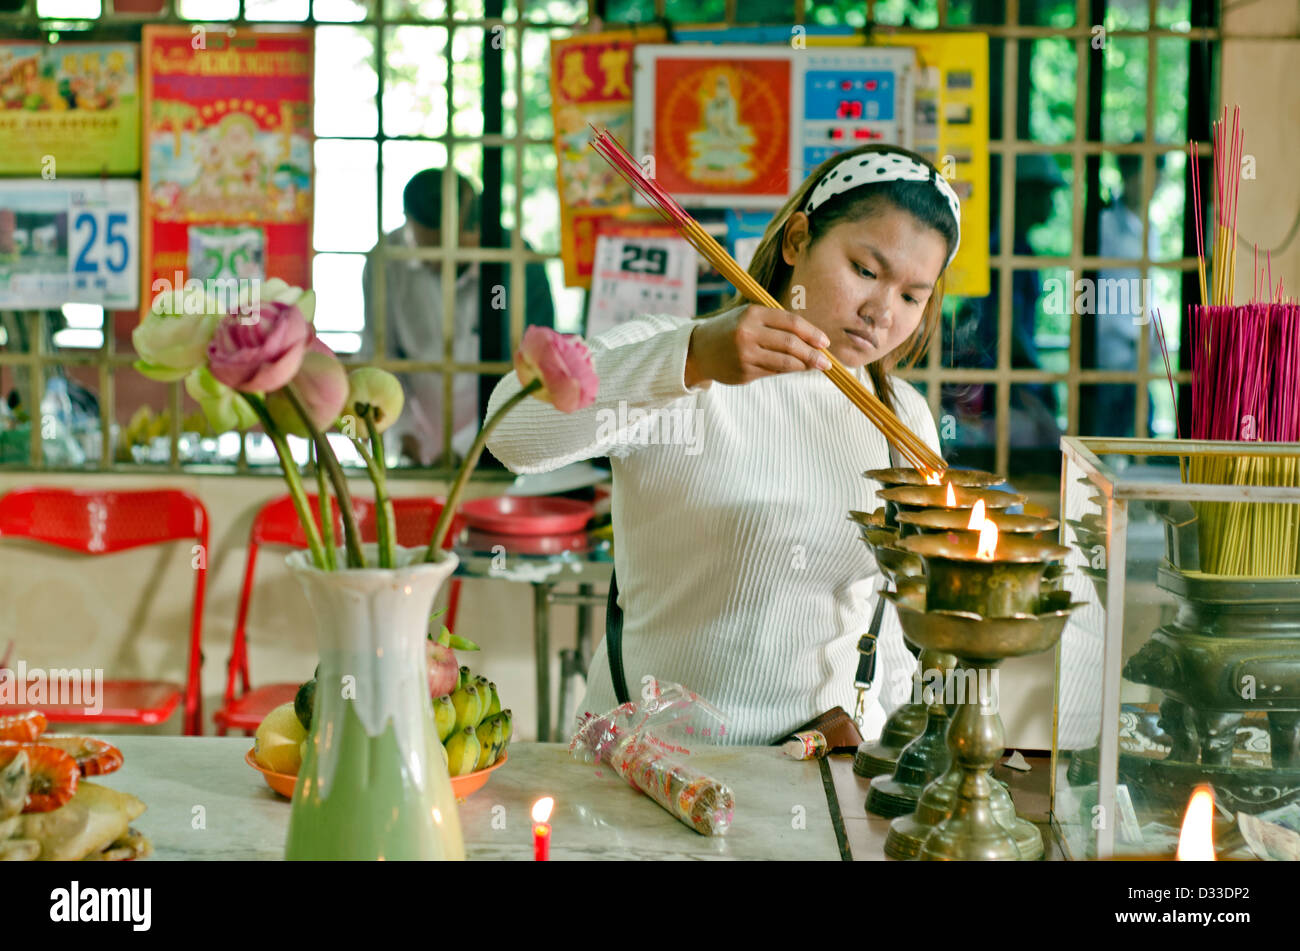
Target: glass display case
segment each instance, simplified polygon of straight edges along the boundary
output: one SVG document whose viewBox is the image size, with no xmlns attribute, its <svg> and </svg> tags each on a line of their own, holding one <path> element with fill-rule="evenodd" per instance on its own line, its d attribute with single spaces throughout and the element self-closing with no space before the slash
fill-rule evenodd
<svg viewBox="0 0 1300 951">
<path fill-rule="evenodd" d="M 1058 646 L 1053 739 L 1051 805 L 1053 829 L 1066 856 L 1076 859 L 1131 855 L 1173 857 L 1187 803 L 1196 786 L 1209 784 L 1216 798 L 1216 845 L 1230 855 L 1239 841 L 1233 819 L 1241 812 L 1300 829 L 1300 444 L 1064 437 L 1062 444 L 1061 543 L 1070 549 L 1065 583 L 1084 606 L 1074 612 Z"/>
</svg>

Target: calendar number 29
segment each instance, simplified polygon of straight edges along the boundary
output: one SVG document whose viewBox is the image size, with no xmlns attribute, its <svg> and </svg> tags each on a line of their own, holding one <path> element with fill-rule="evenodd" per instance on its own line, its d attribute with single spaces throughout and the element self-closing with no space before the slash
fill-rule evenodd
<svg viewBox="0 0 1300 951">
<path fill-rule="evenodd" d="M 631 244 L 623 246 L 620 270 L 628 272 L 659 276 L 663 276 L 666 272 L 668 253 L 666 249 L 654 247 L 644 247 Z"/>
</svg>

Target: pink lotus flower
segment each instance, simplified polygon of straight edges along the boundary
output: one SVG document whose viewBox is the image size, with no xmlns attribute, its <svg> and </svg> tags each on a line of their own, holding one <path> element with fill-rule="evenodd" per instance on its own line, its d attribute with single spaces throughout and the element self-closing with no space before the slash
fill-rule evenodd
<svg viewBox="0 0 1300 951">
<path fill-rule="evenodd" d="M 223 317 L 208 347 L 209 370 L 217 380 L 241 392 L 260 393 L 279 389 L 292 380 L 299 371 L 307 345 L 314 335 L 313 329 L 296 306 L 272 301 L 263 303 L 254 319 L 232 315 Z"/>
<path fill-rule="evenodd" d="M 344 408 L 349 390 L 348 373 L 327 345 L 314 336 L 306 348 L 298 371 L 291 382 L 316 429 L 322 431 L 329 429 L 335 422 Z M 281 389 L 267 396 L 267 408 L 274 421 L 283 432 L 305 438 L 310 435 L 301 418 L 292 406 L 285 391 Z"/>
<path fill-rule="evenodd" d="M 519 350 L 514 356 L 514 364 L 520 383 L 526 386 L 535 379 L 540 379 L 542 386 L 532 395 L 552 404 L 563 413 L 571 413 L 592 404 L 597 396 L 599 381 L 593 365 L 590 352 L 580 337 L 562 335 L 549 328 L 530 326 L 525 333 Z"/>
</svg>

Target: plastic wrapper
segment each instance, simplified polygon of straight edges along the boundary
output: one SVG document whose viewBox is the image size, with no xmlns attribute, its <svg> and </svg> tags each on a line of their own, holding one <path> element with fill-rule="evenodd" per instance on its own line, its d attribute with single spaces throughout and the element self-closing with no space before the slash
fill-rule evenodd
<svg viewBox="0 0 1300 951">
<path fill-rule="evenodd" d="M 734 794 L 726 784 L 700 771 L 688 762 L 691 753 L 684 736 L 726 735 L 723 715 L 697 695 L 678 684 L 653 685 L 641 703 L 626 703 L 602 716 L 587 714 L 570 744 L 571 754 L 587 763 L 605 763 L 633 787 L 641 791 L 686 825 L 703 835 L 723 835 L 731 825 L 734 809 Z"/>
</svg>

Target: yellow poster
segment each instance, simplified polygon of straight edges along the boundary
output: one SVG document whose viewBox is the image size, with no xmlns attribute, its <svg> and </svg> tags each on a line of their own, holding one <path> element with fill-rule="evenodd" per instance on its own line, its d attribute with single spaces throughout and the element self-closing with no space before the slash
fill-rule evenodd
<svg viewBox="0 0 1300 951">
<path fill-rule="evenodd" d="M 45 181 L 69 175 L 131 174 L 140 171 L 140 101 L 136 43 L 0 42 L 0 174 L 42 177 Z"/>
<path fill-rule="evenodd" d="M 978 298 L 990 294 L 988 251 L 989 245 L 989 89 L 988 36 L 981 33 L 911 33 L 872 35 L 873 45 L 914 47 L 917 53 L 916 112 L 914 150 L 931 161 L 952 185 L 961 200 L 961 244 L 945 281 L 945 293 Z M 821 45 L 817 37 L 808 36 L 809 46 Z"/>
</svg>

